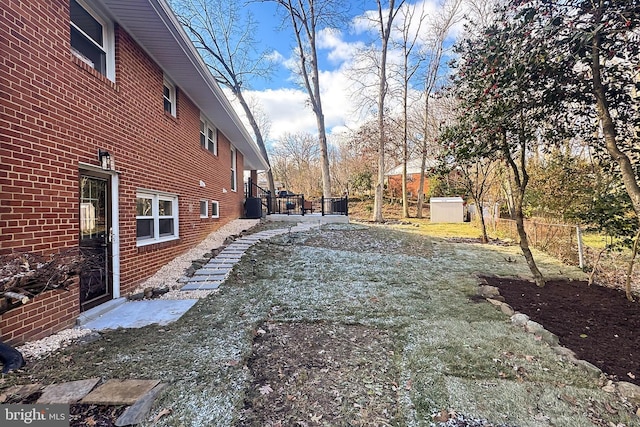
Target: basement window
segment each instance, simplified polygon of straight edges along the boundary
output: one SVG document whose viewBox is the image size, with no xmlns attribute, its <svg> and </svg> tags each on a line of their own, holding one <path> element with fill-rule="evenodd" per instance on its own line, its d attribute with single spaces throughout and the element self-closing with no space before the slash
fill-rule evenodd
<svg viewBox="0 0 640 427">
<path fill-rule="evenodd" d="M 208 218 L 208 201 L 206 200 L 201 200 L 200 203 L 200 218 Z"/>
<path fill-rule="evenodd" d="M 178 228 L 178 196 L 168 194 L 144 191 L 146 192 L 137 192 L 136 205 L 137 245 L 140 246 L 176 239 L 179 237 Z"/>
<path fill-rule="evenodd" d="M 211 217 L 214 218 L 218 218 L 220 217 L 219 212 L 219 202 L 217 201 L 212 201 L 211 204 L 212 212 Z"/>
</svg>

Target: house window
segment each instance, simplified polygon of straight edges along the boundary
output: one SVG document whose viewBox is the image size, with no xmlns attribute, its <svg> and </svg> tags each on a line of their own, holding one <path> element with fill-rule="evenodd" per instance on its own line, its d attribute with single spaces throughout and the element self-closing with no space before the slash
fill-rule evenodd
<svg viewBox="0 0 640 427">
<path fill-rule="evenodd" d="M 231 190 L 233 191 L 237 191 L 237 177 L 236 162 L 237 158 L 236 149 L 233 147 L 231 147 Z"/>
<path fill-rule="evenodd" d="M 112 80 L 115 80 L 115 68 L 113 35 L 112 24 L 77 0 L 70 0 L 70 36 L 71 50 L 74 55 L 84 62 Z"/>
<path fill-rule="evenodd" d="M 208 120 L 201 118 L 200 123 L 200 140 L 201 146 L 209 151 L 216 156 L 218 154 L 217 147 L 217 130 Z"/>
<path fill-rule="evenodd" d="M 179 237 L 178 230 L 178 200 L 177 196 L 153 192 L 141 192 L 137 193 L 136 206 L 137 242 L 139 246 L 175 239 Z"/>
<path fill-rule="evenodd" d="M 169 81 L 165 77 L 163 84 L 163 93 L 164 111 L 176 118 L 176 89 L 174 85 Z"/>
<path fill-rule="evenodd" d="M 200 200 L 200 218 L 208 218 L 208 201 L 206 200 Z"/>
<path fill-rule="evenodd" d="M 211 204 L 212 209 L 212 213 L 211 217 L 214 218 L 219 218 L 219 202 L 217 201 L 212 201 Z"/>
</svg>

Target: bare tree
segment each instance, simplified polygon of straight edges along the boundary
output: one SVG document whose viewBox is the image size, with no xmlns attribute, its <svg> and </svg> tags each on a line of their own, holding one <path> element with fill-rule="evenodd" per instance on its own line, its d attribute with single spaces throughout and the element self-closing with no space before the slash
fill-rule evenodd
<svg viewBox="0 0 640 427">
<path fill-rule="evenodd" d="M 238 100 L 249 122 L 261 153 L 270 166 L 266 173 L 269 191 L 275 194 L 275 186 L 268 155 L 264 141 L 264 134 L 254 112 L 244 94 L 244 90 L 248 89 L 248 81 L 255 77 L 268 78 L 273 65 L 269 59 L 269 52 L 255 50 L 258 44 L 254 38 L 257 24 L 249 12 L 244 12 L 241 3 L 218 0 L 173 0 L 172 3 L 179 21 L 190 35 L 196 47 L 218 83 L 228 88 Z"/>
<path fill-rule="evenodd" d="M 398 30 L 401 34 L 400 47 L 402 51 L 402 60 L 403 60 L 401 73 L 402 79 L 402 156 L 402 217 L 406 218 L 410 217 L 408 202 L 407 179 L 407 164 L 409 160 L 410 154 L 409 144 L 410 140 L 409 135 L 409 107 L 410 83 L 416 73 L 419 69 L 419 61 L 412 61 L 414 50 L 418 44 L 420 32 L 426 16 L 423 8 L 417 17 L 415 16 L 417 12 L 415 5 L 409 5 L 405 4 L 400 10 L 401 15 Z"/>
<path fill-rule="evenodd" d="M 441 13 L 433 19 L 431 27 L 425 44 L 424 53 L 425 72 L 423 84 L 424 106 L 424 122 L 422 147 L 421 152 L 422 156 L 421 167 L 420 180 L 418 192 L 417 213 L 418 218 L 422 218 L 422 213 L 424 201 L 424 193 L 426 162 L 429 152 L 429 144 L 431 140 L 432 133 L 429 127 L 430 121 L 429 116 L 432 115 L 430 102 L 437 85 L 442 65 L 442 59 L 445 48 L 445 42 L 451 29 L 461 19 L 459 11 L 463 0 L 445 0 L 442 6 Z"/>
<path fill-rule="evenodd" d="M 318 31 L 324 28 L 330 28 L 341 25 L 344 18 L 344 12 L 346 3 L 338 0 L 262 0 L 266 1 L 273 1 L 285 11 L 290 22 L 297 46 L 296 51 L 299 62 L 298 72 L 309 97 L 309 102 L 316 119 L 321 160 L 323 196 L 328 198 L 332 196 L 329 163 L 329 157 L 324 115 L 322 106 L 317 49 L 317 43 Z"/>
<path fill-rule="evenodd" d="M 272 148 L 271 152 L 275 177 L 281 181 L 287 190 L 308 195 L 321 194 L 321 180 L 320 151 L 316 140 L 312 135 L 305 133 L 288 133 L 279 138 Z"/>
<path fill-rule="evenodd" d="M 380 51 L 380 58 L 378 72 L 378 87 L 377 118 L 379 138 L 378 151 L 378 173 L 377 182 L 375 187 L 374 206 L 372 220 L 376 222 L 380 222 L 384 221 L 382 212 L 385 169 L 385 146 L 387 142 L 387 138 L 385 126 L 385 102 L 388 91 L 387 70 L 387 57 L 393 22 L 405 1 L 403 0 L 399 1 L 397 5 L 395 0 L 389 0 L 386 9 L 381 0 L 377 0 L 377 23 L 381 42 Z"/>
</svg>

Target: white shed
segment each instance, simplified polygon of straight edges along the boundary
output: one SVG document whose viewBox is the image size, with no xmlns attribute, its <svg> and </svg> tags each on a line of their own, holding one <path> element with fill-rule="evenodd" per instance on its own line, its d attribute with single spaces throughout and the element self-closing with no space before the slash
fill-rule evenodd
<svg viewBox="0 0 640 427">
<path fill-rule="evenodd" d="M 430 200 L 430 214 L 432 223 L 459 223 L 464 222 L 464 200 L 460 197 L 432 197 Z"/>
</svg>

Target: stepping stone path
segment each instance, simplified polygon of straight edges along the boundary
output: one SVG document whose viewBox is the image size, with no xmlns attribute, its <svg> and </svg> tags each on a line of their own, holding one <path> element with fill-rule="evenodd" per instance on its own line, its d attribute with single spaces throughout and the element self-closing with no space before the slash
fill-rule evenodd
<svg viewBox="0 0 640 427">
<path fill-rule="evenodd" d="M 194 274 L 181 289 L 182 291 L 205 290 L 216 290 L 226 279 L 236 263 L 239 262 L 249 248 L 260 241 L 291 232 L 298 232 L 307 231 L 318 226 L 318 224 L 306 223 L 301 223 L 290 228 L 282 229 L 267 230 L 241 237 L 233 242 L 223 249 L 220 253 L 201 268 L 196 270 Z"/>
<path fill-rule="evenodd" d="M 158 380 L 122 380 L 112 379 L 96 387 L 100 379 L 96 378 L 49 385 L 45 387 L 39 384 L 32 384 L 16 386 L 10 388 L 0 396 L 0 403 L 12 397 L 28 398 L 31 394 L 42 392 L 37 404 L 71 404 L 122 405 L 128 406 L 115 422 L 115 426 L 123 426 L 139 424 L 146 420 L 154 401 L 166 385 Z"/>
<path fill-rule="evenodd" d="M 49 385 L 45 387 L 39 384 L 19 385 L 10 388 L 0 395 L 0 403 L 4 402 L 11 397 L 21 396 L 25 398 L 37 392 L 43 392 L 36 403 L 53 404 L 61 403 L 66 404 L 83 403 L 105 405 L 130 405 L 115 422 L 115 426 L 124 426 L 142 423 L 148 415 L 155 399 L 167 385 L 157 380 L 124 380 L 112 379 L 96 387 L 100 379 L 96 378 Z M 215 257 L 195 273 L 181 290 L 209 290 L 218 288 L 225 280 L 235 264 L 241 259 L 249 248 L 260 241 L 291 232 L 307 231 L 320 225 L 307 223 L 302 223 L 290 228 L 263 231 L 239 238 L 226 247 Z"/>
</svg>

